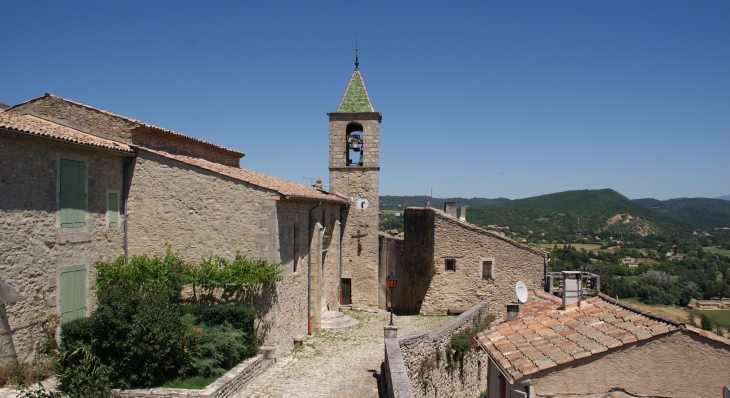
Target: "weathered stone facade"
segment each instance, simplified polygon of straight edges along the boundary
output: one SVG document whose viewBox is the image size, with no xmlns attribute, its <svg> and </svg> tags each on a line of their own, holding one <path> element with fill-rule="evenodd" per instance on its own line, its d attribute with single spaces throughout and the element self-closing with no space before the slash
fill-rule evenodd
<svg viewBox="0 0 730 398">
<path fill-rule="evenodd" d="M 82 265 L 86 267 L 86 314 L 95 308 L 90 288 L 95 282 L 95 264 L 100 261 L 109 261 L 124 253 L 123 231 L 122 227 L 108 228 L 106 223 L 107 211 L 106 194 L 108 190 L 122 191 L 125 154 L 85 147 L 75 144 L 30 137 L 18 133 L 0 132 L 0 222 L 2 226 L 0 242 L 0 278 L 24 296 L 26 300 L 7 305 L 0 326 L 0 333 L 11 337 L 13 343 L 5 345 L 0 353 L 0 365 L 14 359 L 27 362 L 34 356 L 36 342 L 43 336 L 35 320 L 53 314 L 60 314 L 60 267 Z M 85 226 L 80 228 L 60 228 L 59 176 L 61 159 L 84 161 L 86 173 Z M 120 214 L 120 225 L 124 218 Z"/>
<path fill-rule="evenodd" d="M 403 239 L 381 232 L 379 235 L 379 265 L 378 290 L 379 308 L 388 309 L 391 304 L 391 293 L 387 288 L 386 279 L 391 272 L 398 278 L 401 278 L 405 271 L 403 265 L 404 247 L 404 243 Z M 396 292 L 394 288 L 393 295 L 395 296 Z"/>
<path fill-rule="evenodd" d="M 697 333 L 686 331 L 677 331 L 586 358 L 577 360 L 561 366 L 531 375 L 531 383 L 536 396 L 545 397 L 577 397 L 614 391 L 623 391 L 634 396 L 687 397 L 708 397 L 719 396 L 723 387 L 727 386 L 730 379 L 730 347 L 727 342 L 721 342 L 702 337 Z"/>
<path fill-rule="evenodd" d="M 472 329 L 489 314 L 490 303 L 484 302 L 474 306 L 453 320 L 432 331 L 413 334 L 397 338 L 397 345 L 393 344 L 393 339 L 385 338 L 386 350 L 386 378 L 391 398 L 448 396 L 453 397 L 475 397 L 487 390 L 487 377 L 488 355 L 482 350 L 472 345 L 467 351 L 462 361 L 454 363 L 452 371 L 447 370 L 448 362 L 446 352 L 453 336 L 458 333 L 463 332 L 468 328 Z M 399 385 L 398 379 L 402 379 L 404 372 L 411 386 Z"/>
<path fill-rule="evenodd" d="M 378 257 L 379 195 L 379 124 L 382 117 L 380 113 L 368 112 L 364 113 L 330 113 L 329 148 L 330 157 L 329 174 L 329 190 L 349 198 L 350 204 L 344 217 L 342 278 L 351 279 L 351 302 L 353 308 L 370 309 L 377 309 L 379 305 L 378 283 L 379 279 Z M 348 166 L 346 159 L 348 125 L 361 125 L 363 136 L 363 166 Z M 369 202 L 367 208 L 357 207 L 357 198 L 365 198 Z"/>
<path fill-rule="evenodd" d="M 283 280 L 271 286 L 260 286 L 231 297 L 211 291 L 205 299 L 221 302 L 244 301 L 256 309 L 260 344 L 274 347 L 274 358 L 291 349 L 295 337 L 319 331 L 321 311 L 339 308 L 341 209 L 345 201 L 317 190 L 236 167 L 242 154 L 134 120 L 53 96 L 47 95 L 9 109 L 15 114 L 31 114 L 76 128 L 79 134 L 110 138 L 135 145 L 134 153 L 127 146 L 126 167 L 121 156 L 108 151 L 82 149 L 72 144 L 45 144 L 41 139 L 17 138 L 10 132 L 1 136 L 9 142 L 1 148 L 9 153 L 1 158 L 3 183 L 2 218 L 13 239 L 2 241 L 10 248 L 3 251 L 0 278 L 34 301 L 9 305 L 2 323 L 12 336 L 13 346 L 22 347 L 20 357 L 25 361 L 32 353 L 33 338 L 23 331 L 32 316 L 58 312 L 56 303 L 58 266 L 86 264 L 89 275 L 87 289 L 94 285 L 94 263 L 111 260 L 122 254 L 163 254 L 168 245 L 187 261 L 198 261 L 204 256 L 217 255 L 232 259 L 238 251 L 251 258 L 262 258 L 274 263 L 281 262 Z M 86 161 L 88 173 L 87 225 L 94 225 L 67 231 L 58 228 L 57 191 L 49 173 L 57 177 L 57 163 L 60 158 Z M 105 192 L 111 189 L 121 192 L 120 225 L 110 230 L 98 231 L 95 224 L 105 225 Z M 42 260 L 26 254 L 28 250 L 51 254 L 55 258 Z M 88 295 L 87 315 L 93 308 L 93 296 Z M 38 225 L 51 226 L 48 231 L 37 231 Z M 51 196 L 42 200 L 35 192 Z M 59 148 L 38 150 L 43 145 Z"/>
<path fill-rule="evenodd" d="M 506 312 L 505 303 L 516 301 L 515 283 L 522 280 L 529 289 L 542 289 L 546 252 L 519 243 L 456 218 L 434 208 L 407 208 L 405 212 L 405 269 L 403 290 L 396 297 L 396 307 L 412 313 L 445 313 L 451 309 L 458 310 L 469 308 L 478 302 L 487 300 L 491 303 L 492 313 L 501 318 Z M 493 271 L 490 278 L 482 275 L 484 262 L 491 262 Z M 447 270 L 447 260 L 451 261 L 452 270 Z"/>
<path fill-rule="evenodd" d="M 67 126 L 77 129 L 86 133 L 128 144 L 140 145 L 173 153 L 196 157 L 231 166 L 238 167 L 242 153 L 225 148 L 171 131 L 132 119 L 55 96 L 47 94 L 43 96 L 12 107 L 9 111 L 18 114 L 31 114 Z"/>
</svg>

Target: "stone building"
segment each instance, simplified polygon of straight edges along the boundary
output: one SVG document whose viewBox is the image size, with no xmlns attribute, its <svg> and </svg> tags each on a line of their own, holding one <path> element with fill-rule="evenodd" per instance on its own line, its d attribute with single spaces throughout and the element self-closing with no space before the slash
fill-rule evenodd
<svg viewBox="0 0 730 398">
<path fill-rule="evenodd" d="M 642 311 L 602 295 L 565 308 L 556 297 L 536 291 L 531 300 L 521 308 L 517 318 L 496 325 L 479 335 L 479 344 L 489 357 L 487 398 L 529 397 L 583 397 L 619 391 L 634 396 L 689 397 L 694 396 L 710 397 L 719 396 L 730 379 L 730 340 Z"/>
<path fill-rule="evenodd" d="M 352 204 L 343 209 L 344 229 L 342 239 L 342 267 L 341 271 L 342 303 L 354 308 L 376 310 L 379 306 L 379 283 L 385 276 L 379 274 L 379 240 L 378 236 L 379 216 L 379 127 L 383 114 L 374 111 L 356 62 L 356 67 L 352 75 L 336 112 L 329 113 L 329 187 L 330 191 L 349 198 Z"/>
<path fill-rule="evenodd" d="M 0 355 L 0 366 L 16 359 L 30 360 L 41 332 L 36 321 L 50 315 L 61 315 L 65 320 L 88 314 L 95 306 L 90 290 L 95 280 L 94 264 L 100 261 L 109 261 L 124 253 L 124 220 L 120 210 L 125 168 L 135 154 L 129 145 L 90 134 L 30 115 L 0 112 L 0 222 L 2 226 L 0 242 L 0 279 L 21 293 L 25 300 L 0 306 L 0 339 L 3 343 Z"/>
<path fill-rule="evenodd" d="M 399 277 L 399 288 L 395 295 L 395 308 L 410 313 L 433 313 L 460 312 L 482 301 L 490 301 L 492 313 L 498 316 L 505 315 L 507 303 L 515 301 L 515 284 L 522 280 L 529 289 L 542 289 L 546 262 L 548 254 L 542 250 L 518 243 L 499 234 L 483 229 L 456 217 L 456 204 L 447 201 L 445 212 L 430 207 L 422 208 L 411 207 L 406 209 L 404 215 L 404 236 L 403 275 Z"/>
<path fill-rule="evenodd" d="M 1 243 L 0 279 L 19 290 L 27 300 L 4 307 L 0 332 L 11 337 L 14 353 L 8 356 L 27 361 L 34 352 L 31 318 L 59 313 L 65 320 L 89 314 L 95 305 L 89 289 L 94 283 L 94 265 L 100 261 L 109 261 L 122 254 L 163 254 L 168 244 L 186 260 L 197 261 L 203 256 L 216 255 L 232 258 L 238 250 L 249 257 L 282 263 L 283 281 L 259 292 L 253 306 L 257 309 L 260 344 L 274 347 L 276 356 L 292 347 L 294 338 L 320 329 L 322 312 L 338 308 L 340 248 L 343 208 L 348 202 L 347 198 L 238 167 L 242 153 L 83 104 L 48 94 L 2 111 L 0 131 L 0 223 L 5 233 Z"/>
</svg>

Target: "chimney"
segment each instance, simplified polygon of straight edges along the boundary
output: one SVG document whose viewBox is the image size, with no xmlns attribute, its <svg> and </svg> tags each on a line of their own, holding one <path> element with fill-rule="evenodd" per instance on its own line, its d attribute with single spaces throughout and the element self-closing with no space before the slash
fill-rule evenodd
<svg viewBox="0 0 730 398">
<path fill-rule="evenodd" d="M 579 304 L 582 289 L 581 280 L 581 271 L 563 271 L 563 310 L 574 304 Z"/>
<path fill-rule="evenodd" d="M 457 208 L 456 206 L 456 202 L 445 202 L 444 205 L 444 212 L 448 215 L 452 217 L 456 218 L 456 212 Z"/>
<path fill-rule="evenodd" d="M 463 205 L 460 208 L 460 217 L 459 217 L 461 221 L 466 221 L 466 216 L 465 218 L 466 212 L 466 210 L 467 206 Z"/>
<path fill-rule="evenodd" d="M 317 179 L 315 184 L 314 187 L 316 189 L 320 191 L 323 191 L 323 186 L 322 181 L 321 179 Z"/>
<path fill-rule="evenodd" d="M 508 303 L 506 304 L 507 310 L 507 320 L 513 320 L 517 318 L 519 311 L 519 303 Z"/>
</svg>

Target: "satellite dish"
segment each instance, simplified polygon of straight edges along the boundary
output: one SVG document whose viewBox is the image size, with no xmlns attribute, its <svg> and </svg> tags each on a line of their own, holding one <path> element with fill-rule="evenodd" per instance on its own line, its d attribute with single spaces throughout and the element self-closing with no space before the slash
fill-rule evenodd
<svg viewBox="0 0 730 398">
<path fill-rule="evenodd" d="M 516 283 L 515 289 L 518 301 L 522 304 L 524 304 L 527 300 L 528 296 L 528 292 L 525 284 L 521 281 L 520 281 Z"/>
</svg>

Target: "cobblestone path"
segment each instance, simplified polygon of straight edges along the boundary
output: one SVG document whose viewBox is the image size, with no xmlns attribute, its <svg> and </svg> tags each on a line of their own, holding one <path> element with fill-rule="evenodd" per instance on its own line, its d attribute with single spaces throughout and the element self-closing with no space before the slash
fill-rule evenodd
<svg viewBox="0 0 730 398">
<path fill-rule="evenodd" d="M 377 314 L 351 311 L 346 314 L 359 320 L 360 324 L 356 328 L 332 330 L 325 331 L 314 337 L 306 338 L 302 347 L 295 348 L 291 353 L 279 359 L 276 364 L 269 369 L 236 395 L 237 398 L 256 397 L 377 397 L 382 363 L 384 359 L 383 334 L 383 326 L 389 322 L 389 315 L 382 311 Z M 448 316 L 403 316 L 394 318 L 394 323 L 399 326 L 398 335 L 402 336 L 418 331 L 427 331 L 439 326 L 453 318 Z"/>
</svg>

